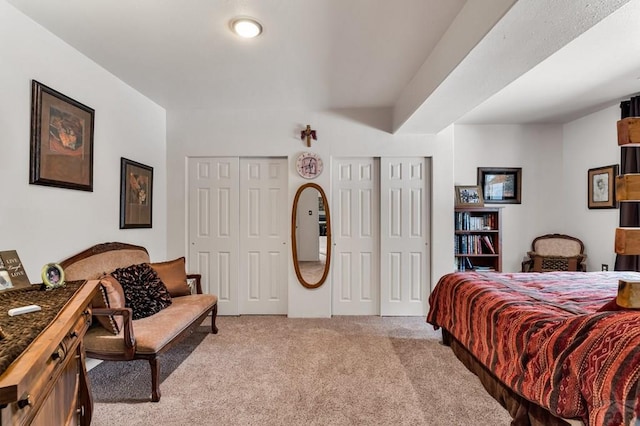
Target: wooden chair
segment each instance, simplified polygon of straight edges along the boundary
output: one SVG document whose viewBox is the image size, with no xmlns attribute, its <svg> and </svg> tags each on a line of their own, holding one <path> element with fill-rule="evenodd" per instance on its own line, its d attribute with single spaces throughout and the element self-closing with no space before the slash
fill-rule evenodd
<svg viewBox="0 0 640 426">
<path fill-rule="evenodd" d="M 531 249 L 524 258 L 522 262 L 522 272 L 576 271 L 586 272 L 586 254 L 584 254 L 584 243 L 579 239 L 568 235 L 555 233 L 553 234 L 548 234 L 537 237 L 532 241 Z"/>
</svg>

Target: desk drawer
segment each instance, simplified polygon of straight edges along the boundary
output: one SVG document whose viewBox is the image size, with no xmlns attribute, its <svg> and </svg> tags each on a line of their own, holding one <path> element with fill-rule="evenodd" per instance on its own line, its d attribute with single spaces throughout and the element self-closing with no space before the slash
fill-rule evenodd
<svg viewBox="0 0 640 426">
<path fill-rule="evenodd" d="M 50 340 L 42 342 L 39 340 L 32 345 L 32 350 L 40 351 L 36 360 L 20 386 L 21 391 L 16 402 L 10 404 L 2 410 L 2 425 L 8 424 L 21 425 L 32 424 L 32 421 L 44 404 L 52 404 L 50 395 L 55 388 L 77 390 L 78 374 L 81 368 L 80 364 L 80 343 L 91 322 L 91 310 L 87 308 L 74 321 L 58 343 Z M 65 396 L 60 394 L 61 405 L 57 405 L 58 410 L 70 402 L 74 404 L 67 409 L 75 411 L 76 407 L 76 398 L 72 401 L 66 401 Z M 46 421 L 46 417 L 40 416 L 41 420 Z M 67 416 L 67 413 L 58 413 L 62 416 Z"/>
</svg>

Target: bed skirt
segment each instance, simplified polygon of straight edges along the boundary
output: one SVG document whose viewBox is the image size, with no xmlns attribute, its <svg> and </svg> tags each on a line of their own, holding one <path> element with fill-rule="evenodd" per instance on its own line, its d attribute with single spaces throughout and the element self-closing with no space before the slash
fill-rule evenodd
<svg viewBox="0 0 640 426">
<path fill-rule="evenodd" d="M 542 407 L 527 400 L 511 390 L 499 380 L 482 364 L 458 341 L 446 330 L 442 328 L 443 344 L 450 346 L 455 355 L 465 366 L 469 370 L 479 377 L 480 381 L 490 395 L 502 405 L 509 413 L 512 418 L 511 426 L 570 426 L 571 424 L 560 418 L 555 416 Z M 583 424 L 579 420 L 577 424 Z"/>
</svg>

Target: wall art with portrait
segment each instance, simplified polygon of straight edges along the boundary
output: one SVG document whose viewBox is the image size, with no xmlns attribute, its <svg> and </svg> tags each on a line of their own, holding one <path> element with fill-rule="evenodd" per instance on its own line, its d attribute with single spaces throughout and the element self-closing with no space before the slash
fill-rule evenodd
<svg viewBox="0 0 640 426">
<path fill-rule="evenodd" d="M 484 207 L 484 202 L 481 189 L 479 186 L 455 186 L 455 207 Z"/>
<path fill-rule="evenodd" d="M 522 168 L 498 168 L 478 167 L 478 173 L 477 180 L 478 184 L 482 189 L 485 203 L 490 204 L 521 204 L 522 172 Z"/>
<path fill-rule="evenodd" d="M 88 191 L 93 191 L 93 152 L 94 110 L 67 96 L 32 79 L 31 130 L 30 161 L 30 184 L 50 186 Z"/>
<path fill-rule="evenodd" d="M 152 223 L 153 180 L 153 168 L 149 166 L 121 157 L 121 179 L 120 202 L 120 229 L 135 228 L 152 228 Z"/>
<path fill-rule="evenodd" d="M 615 187 L 615 178 L 618 174 L 618 164 L 589 169 L 588 172 L 588 209 L 605 209 L 618 208 L 618 204 L 616 200 Z"/>
</svg>

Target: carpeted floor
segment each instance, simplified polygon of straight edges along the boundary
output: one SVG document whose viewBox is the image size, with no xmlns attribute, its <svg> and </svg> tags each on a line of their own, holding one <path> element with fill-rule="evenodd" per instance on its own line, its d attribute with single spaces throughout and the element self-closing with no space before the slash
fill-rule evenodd
<svg viewBox="0 0 640 426">
<path fill-rule="evenodd" d="M 161 357 L 161 402 L 150 403 L 150 373 L 147 361 L 103 362 L 89 372 L 94 398 L 93 425 L 333 425 L 508 425 L 511 419 L 506 411 L 488 395 L 475 376 L 466 370 L 447 347 L 440 344 L 440 335 L 420 317 L 387 318 L 375 317 L 337 317 L 325 319 L 290 319 L 278 316 L 219 317 L 219 335 L 208 334 L 208 320 L 188 339 Z"/>
</svg>

